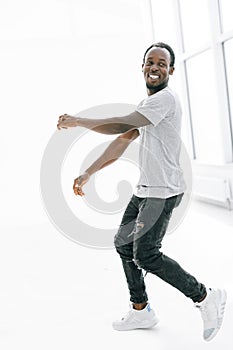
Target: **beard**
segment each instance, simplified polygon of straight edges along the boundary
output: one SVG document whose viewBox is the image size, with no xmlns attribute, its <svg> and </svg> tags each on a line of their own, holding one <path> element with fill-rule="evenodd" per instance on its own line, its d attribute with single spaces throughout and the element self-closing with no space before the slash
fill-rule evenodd
<svg viewBox="0 0 233 350">
<path fill-rule="evenodd" d="M 165 81 L 164 81 L 158 85 L 154 85 L 147 82 L 146 81 L 146 86 L 148 90 L 155 92 L 157 92 L 166 87 L 168 83 L 168 80 L 167 80 Z"/>
</svg>

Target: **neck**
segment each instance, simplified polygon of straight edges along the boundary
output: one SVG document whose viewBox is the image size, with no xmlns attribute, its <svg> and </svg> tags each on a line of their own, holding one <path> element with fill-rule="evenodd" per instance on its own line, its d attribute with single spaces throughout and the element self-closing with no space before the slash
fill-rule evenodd
<svg viewBox="0 0 233 350">
<path fill-rule="evenodd" d="M 156 93 L 165 88 L 168 86 L 168 82 L 164 82 L 164 83 L 156 87 L 147 87 L 147 91 L 148 95 L 149 96 Z"/>
</svg>

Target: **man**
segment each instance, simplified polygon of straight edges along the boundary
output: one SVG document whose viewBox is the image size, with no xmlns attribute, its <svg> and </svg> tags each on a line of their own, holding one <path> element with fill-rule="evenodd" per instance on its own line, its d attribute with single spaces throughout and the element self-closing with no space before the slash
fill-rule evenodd
<svg viewBox="0 0 233 350">
<path fill-rule="evenodd" d="M 204 325 L 203 336 L 206 341 L 211 340 L 217 333 L 222 323 L 226 298 L 226 290 L 214 289 L 208 289 L 194 277 L 188 273 L 176 262 L 165 255 L 160 251 L 161 243 L 167 228 L 173 209 L 179 205 L 185 190 L 185 185 L 182 172 L 179 163 L 180 148 L 181 108 L 178 97 L 168 86 L 169 76 L 174 73 L 175 56 L 171 47 L 163 43 L 156 43 L 147 49 L 144 56 L 142 68 L 147 89 L 148 97 L 140 103 L 134 112 L 122 117 L 99 119 L 94 119 L 73 117 L 66 114 L 59 117 L 57 129 L 79 126 L 84 127 L 103 134 L 120 134 L 109 146 L 101 156 L 80 176 L 74 182 L 73 188 L 75 195 L 84 196 L 82 187 L 89 179 L 92 174 L 113 162 L 120 157 L 130 143 L 140 135 L 139 163 L 140 167 L 140 178 L 136 189 L 126 209 L 114 241 L 116 249 L 120 256 L 128 285 L 132 306 L 126 316 L 120 320 L 113 322 L 113 328 L 121 331 L 142 328 L 149 328 L 154 326 L 158 323 L 158 319 L 148 301 L 142 269 L 156 275 L 180 291 L 186 296 L 190 298 L 200 310 Z"/>
</svg>

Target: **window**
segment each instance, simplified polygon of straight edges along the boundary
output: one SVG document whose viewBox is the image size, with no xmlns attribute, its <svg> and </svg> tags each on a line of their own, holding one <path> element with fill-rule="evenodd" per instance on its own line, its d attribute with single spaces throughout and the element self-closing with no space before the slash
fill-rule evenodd
<svg viewBox="0 0 233 350">
<path fill-rule="evenodd" d="M 233 68 L 232 64 L 233 60 L 233 39 L 228 41 L 224 43 L 225 55 L 226 64 L 227 80 L 228 84 L 229 102 L 229 106 L 231 118 L 231 128 L 233 125 Z"/>
<path fill-rule="evenodd" d="M 233 56 L 233 23 L 232 19 L 233 7 L 233 1 L 229 0 L 168 0 L 162 1 L 150 0 L 152 5 L 155 35 L 156 39 L 161 37 L 164 32 L 165 41 L 172 43 L 176 56 L 176 73 L 180 75 L 179 79 L 171 79 L 172 86 L 180 92 L 184 111 L 183 118 L 187 126 L 186 130 L 187 134 L 186 140 L 190 155 L 200 163 L 217 165 L 233 162 L 233 70 L 232 66 Z M 176 83 L 180 80 L 181 84 Z"/>
<path fill-rule="evenodd" d="M 218 100 L 216 88 L 216 77 L 212 51 L 209 50 L 187 60 L 187 70 L 190 101 L 194 141 L 195 144 L 196 158 L 203 163 L 210 163 L 221 162 L 223 157 L 222 151 L 221 134 L 221 130 L 218 115 Z"/>
<path fill-rule="evenodd" d="M 222 31 L 223 32 L 233 31 L 233 23 L 232 18 L 233 8 L 233 4 L 232 0 L 220 0 L 221 15 L 221 19 Z"/>
<path fill-rule="evenodd" d="M 182 23 L 183 31 L 184 47 L 185 51 L 190 50 L 196 49 L 210 41 L 210 28 L 208 12 L 208 0 L 180 0 L 181 19 Z"/>
</svg>

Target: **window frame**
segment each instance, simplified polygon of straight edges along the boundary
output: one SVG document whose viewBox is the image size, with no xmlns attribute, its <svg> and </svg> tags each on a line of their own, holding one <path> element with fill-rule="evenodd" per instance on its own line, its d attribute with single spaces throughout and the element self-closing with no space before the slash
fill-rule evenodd
<svg viewBox="0 0 233 350">
<path fill-rule="evenodd" d="M 188 99 L 187 97 L 184 103 L 186 103 L 189 116 L 191 134 L 193 149 L 193 160 L 198 161 L 195 150 L 195 138 L 192 127 L 192 114 L 189 93 L 188 76 L 186 64 L 188 60 L 192 59 L 193 57 L 202 53 L 207 50 L 211 49 L 213 54 L 214 62 L 220 84 L 216 85 L 217 90 L 219 106 L 221 106 L 221 112 L 219 109 L 219 116 L 222 128 L 221 129 L 223 137 L 223 142 L 224 162 L 229 163 L 233 162 L 233 139 L 232 116 L 230 101 L 229 90 L 226 71 L 226 64 L 224 44 L 227 40 L 233 39 L 233 31 L 223 33 L 222 28 L 221 7 L 220 0 L 208 0 L 209 11 L 210 15 L 209 19 L 211 30 L 211 38 L 209 43 L 192 51 L 185 51 L 183 39 L 182 38 L 182 47 L 180 47 L 180 53 L 178 56 L 179 65 L 183 66 L 183 81 L 186 86 Z M 179 22 L 179 31 L 178 35 L 183 38 L 183 33 L 181 13 L 179 0 L 174 0 L 176 15 Z"/>
<path fill-rule="evenodd" d="M 219 84 L 216 84 L 218 99 L 219 110 L 218 110 L 221 128 L 223 143 L 224 164 L 233 163 L 233 104 L 231 107 L 230 99 L 229 88 L 227 77 L 226 61 L 224 45 L 226 41 L 233 39 L 233 31 L 223 32 L 223 27 L 221 9 L 221 0 L 208 0 L 210 29 L 211 36 L 210 40 L 207 44 L 203 45 L 194 50 L 185 51 L 183 28 L 182 26 L 181 7 L 180 0 L 173 0 L 173 9 L 177 27 L 177 40 L 178 52 L 176 53 L 177 63 L 180 71 L 183 94 L 182 98 L 185 115 L 189 116 L 185 122 L 186 122 L 189 143 L 187 146 L 194 162 L 199 164 L 200 160 L 197 159 L 195 147 L 195 137 L 193 129 L 193 120 L 190 97 L 188 77 L 187 66 L 187 61 L 204 52 L 211 49 L 213 54 L 215 70 L 218 72 L 218 76 Z M 151 3 L 154 0 L 150 0 Z"/>
</svg>

